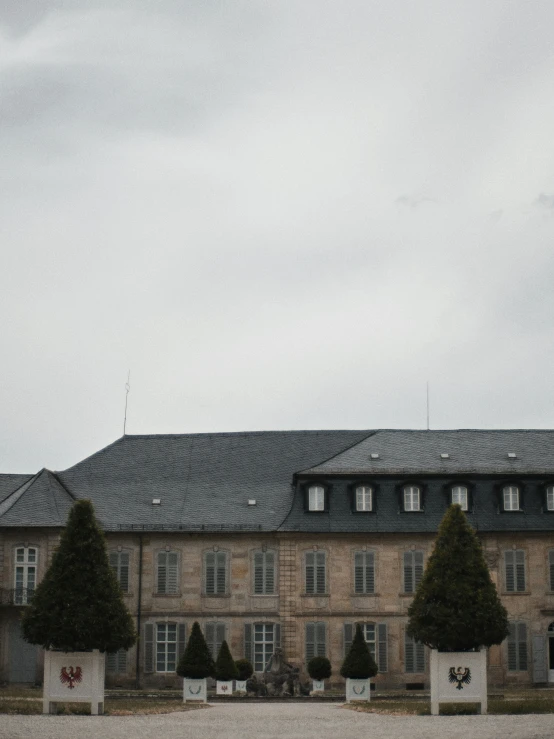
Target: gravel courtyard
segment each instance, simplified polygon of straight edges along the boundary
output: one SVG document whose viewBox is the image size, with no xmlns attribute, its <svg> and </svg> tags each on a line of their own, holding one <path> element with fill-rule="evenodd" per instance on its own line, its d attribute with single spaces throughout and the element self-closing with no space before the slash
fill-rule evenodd
<svg viewBox="0 0 554 739">
<path fill-rule="evenodd" d="M 79 737 L 88 736 L 98 739 L 228 739 L 341 739 L 445 739 L 554 739 L 554 715 L 429 717 L 404 716 L 400 717 L 370 714 L 341 709 L 340 704 L 249 704 L 239 705 L 219 704 L 200 710 L 159 715 L 111 717 L 59 716 L 0 716 L 0 739 L 57 739 L 61 736 Z"/>
</svg>

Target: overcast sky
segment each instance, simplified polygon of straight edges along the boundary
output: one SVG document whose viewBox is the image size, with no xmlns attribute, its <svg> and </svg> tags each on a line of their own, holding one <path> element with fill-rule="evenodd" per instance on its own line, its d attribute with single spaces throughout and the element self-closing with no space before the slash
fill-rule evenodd
<svg viewBox="0 0 554 739">
<path fill-rule="evenodd" d="M 0 14 L 0 228 L 1 250 L 0 472 L 35 472 L 38 468 L 65 469 L 122 435 L 127 371 L 131 371 L 127 430 L 128 434 L 319 428 L 425 428 L 426 382 L 430 383 L 430 428 L 546 428 L 554 426 L 554 60 L 552 0 L 421 0 L 228 0 L 29 0 L 2 3 Z"/>
</svg>

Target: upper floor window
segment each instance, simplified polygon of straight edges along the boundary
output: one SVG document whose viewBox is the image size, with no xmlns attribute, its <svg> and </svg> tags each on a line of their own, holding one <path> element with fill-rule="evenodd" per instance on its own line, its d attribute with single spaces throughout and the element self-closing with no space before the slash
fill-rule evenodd
<svg viewBox="0 0 554 739">
<path fill-rule="evenodd" d="M 375 557 L 374 552 L 363 552 L 354 553 L 354 590 L 356 594 L 371 594 L 375 592 Z"/>
<path fill-rule="evenodd" d="M 421 490 L 419 486 L 410 485 L 403 488 L 403 499 L 404 511 L 421 511 Z"/>
<path fill-rule="evenodd" d="M 368 646 L 369 650 L 377 665 L 380 673 L 388 671 L 387 626 L 385 623 L 378 623 L 368 622 L 360 624 L 364 638 Z M 344 655 L 346 656 L 353 640 L 356 624 L 350 623 L 344 623 Z"/>
<path fill-rule="evenodd" d="M 323 486 L 319 485 L 313 485 L 308 488 L 308 511 L 325 511 L 325 490 Z"/>
<path fill-rule="evenodd" d="M 227 593 L 227 552 L 218 551 L 216 552 L 207 552 L 205 555 L 205 594 L 212 595 L 222 595 Z"/>
<path fill-rule="evenodd" d="M 526 671 L 528 667 L 527 640 L 527 625 L 523 622 L 509 622 L 509 634 L 507 642 L 508 671 Z"/>
<path fill-rule="evenodd" d="M 316 552 L 308 552 L 305 556 L 305 590 L 306 594 L 326 594 L 326 553 L 322 551 Z"/>
<path fill-rule="evenodd" d="M 14 602 L 17 605 L 24 605 L 28 603 L 32 596 L 36 587 L 37 576 L 38 550 L 34 547 L 18 547 L 15 551 L 15 559 L 14 582 L 15 587 Z"/>
<path fill-rule="evenodd" d="M 326 642 L 326 626 L 325 622 L 307 622 L 305 628 L 305 654 L 306 662 L 308 662 L 315 657 L 325 657 L 327 649 Z"/>
<path fill-rule="evenodd" d="M 121 588 L 124 593 L 129 593 L 129 553 L 121 551 L 109 551 L 109 562 L 115 573 Z"/>
<path fill-rule="evenodd" d="M 162 594 L 176 594 L 178 591 L 178 553 L 169 551 L 158 552 L 157 559 L 157 593 Z"/>
<path fill-rule="evenodd" d="M 272 551 L 256 551 L 253 558 L 254 564 L 254 577 L 253 590 L 256 595 L 275 594 L 275 553 Z"/>
<path fill-rule="evenodd" d="M 554 511 L 554 485 L 549 485 L 546 489 L 546 505 L 548 511 Z"/>
<path fill-rule="evenodd" d="M 370 486 L 357 486 L 355 492 L 356 497 L 355 506 L 355 510 L 361 512 L 371 512 L 373 509 L 373 488 Z"/>
<path fill-rule="evenodd" d="M 525 574 L 525 554 L 524 550 L 508 550 L 504 552 L 505 570 L 505 583 L 507 592 L 524 592 L 526 589 Z"/>
<path fill-rule="evenodd" d="M 451 503 L 460 505 L 461 509 L 464 511 L 468 511 L 468 491 L 467 487 L 463 486 L 453 486 L 451 492 L 452 496 L 451 499 Z"/>
<path fill-rule="evenodd" d="M 503 488 L 503 507 L 504 511 L 516 511 L 520 509 L 520 492 L 518 487 L 510 485 Z"/>
<path fill-rule="evenodd" d="M 414 593 L 420 581 L 423 574 L 423 570 L 424 556 L 423 551 L 415 551 L 412 550 L 404 552 L 403 563 L 403 575 L 404 593 Z"/>
<path fill-rule="evenodd" d="M 265 623 L 245 623 L 244 630 L 245 658 L 249 660 L 252 664 L 255 672 L 263 672 L 276 647 L 280 647 L 280 625 L 276 623 Z"/>
</svg>

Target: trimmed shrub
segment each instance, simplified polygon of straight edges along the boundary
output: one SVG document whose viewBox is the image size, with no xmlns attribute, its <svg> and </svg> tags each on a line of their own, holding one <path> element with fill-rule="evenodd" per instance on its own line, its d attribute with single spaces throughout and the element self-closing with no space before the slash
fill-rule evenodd
<svg viewBox="0 0 554 739">
<path fill-rule="evenodd" d="M 481 545 L 460 506 L 456 504 L 450 506 L 441 523 L 433 550 L 408 612 L 409 620 L 406 631 L 411 637 L 433 649 L 441 651 L 468 651 L 501 643 L 508 636 L 508 622 L 506 609 L 501 603 L 484 558 Z"/>
<path fill-rule="evenodd" d="M 224 640 L 221 645 L 215 664 L 215 676 L 218 681 L 227 681 L 239 678 L 238 677 L 238 670 L 230 652 L 227 642 Z"/>
<path fill-rule="evenodd" d="M 215 672 L 215 665 L 198 622 L 194 622 L 186 647 L 185 651 L 180 659 L 176 670 L 177 674 L 185 678 L 198 679 L 209 677 L 213 677 Z"/>
<path fill-rule="evenodd" d="M 326 657 L 314 657 L 308 662 L 307 667 L 308 673 L 312 679 L 318 681 L 327 679 L 331 676 L 332 672 L 330 660 Z"/>
<path fill-rule="evenodd" d="M 22 619 L 22 628 L 25 639 L 46 649 L 57 649 L 65 651 L 83 651 L 98 649 L 103 652 L 114 652 L 120 649 L 127 649 L 135 643 L 136 635 L 133 620 L 124 603 L 120 587 L 113 569 L 109 563 L 104 535 L 97 523 L 91 501 L 81 499 L 72 507 L 58 547 L 53 556 L 52 561 L 42 581 L 37 587 L 30 606 L 24 612 Z"/>
<path fill-rule="evenodd" d="M 242 681 L 247 680 L 251 677 L 254 671 L 252 665 L 250 661 L 246 659 L 238 659 L 235 663 L 238 673 L 237 679 Z"/>
<path fill-rule="evenodd" d="M 357 624 L 354 638 L 348 653 L 345 658 L 341 668 L 340 673 L 344 678 L 359 679 L 366 679 L 375 676 L 378 670 L 377 666 L 371 654 L 364 638 L 360 624 Z"/>
</svg>

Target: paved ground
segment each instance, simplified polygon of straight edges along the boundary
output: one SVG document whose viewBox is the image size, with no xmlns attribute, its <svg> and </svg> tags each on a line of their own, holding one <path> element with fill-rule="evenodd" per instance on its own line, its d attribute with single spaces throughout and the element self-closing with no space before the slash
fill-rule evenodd
<svg viewBox="0 0 554 739">
<path fill-rule="evenodd" d="M 0 716 L 0 739 L 57 739 L 63 737 L 98 739 L 444 739 L 554 739 L 554 715 L 429 717 L 400 717 L 369 714 L 342 709 L 340 704 L 322 703 L 313 705 L 297 704 L 218 704 L 202 710 L 161 715 L 112 717 L 54 716 Z"/>
</svg>

